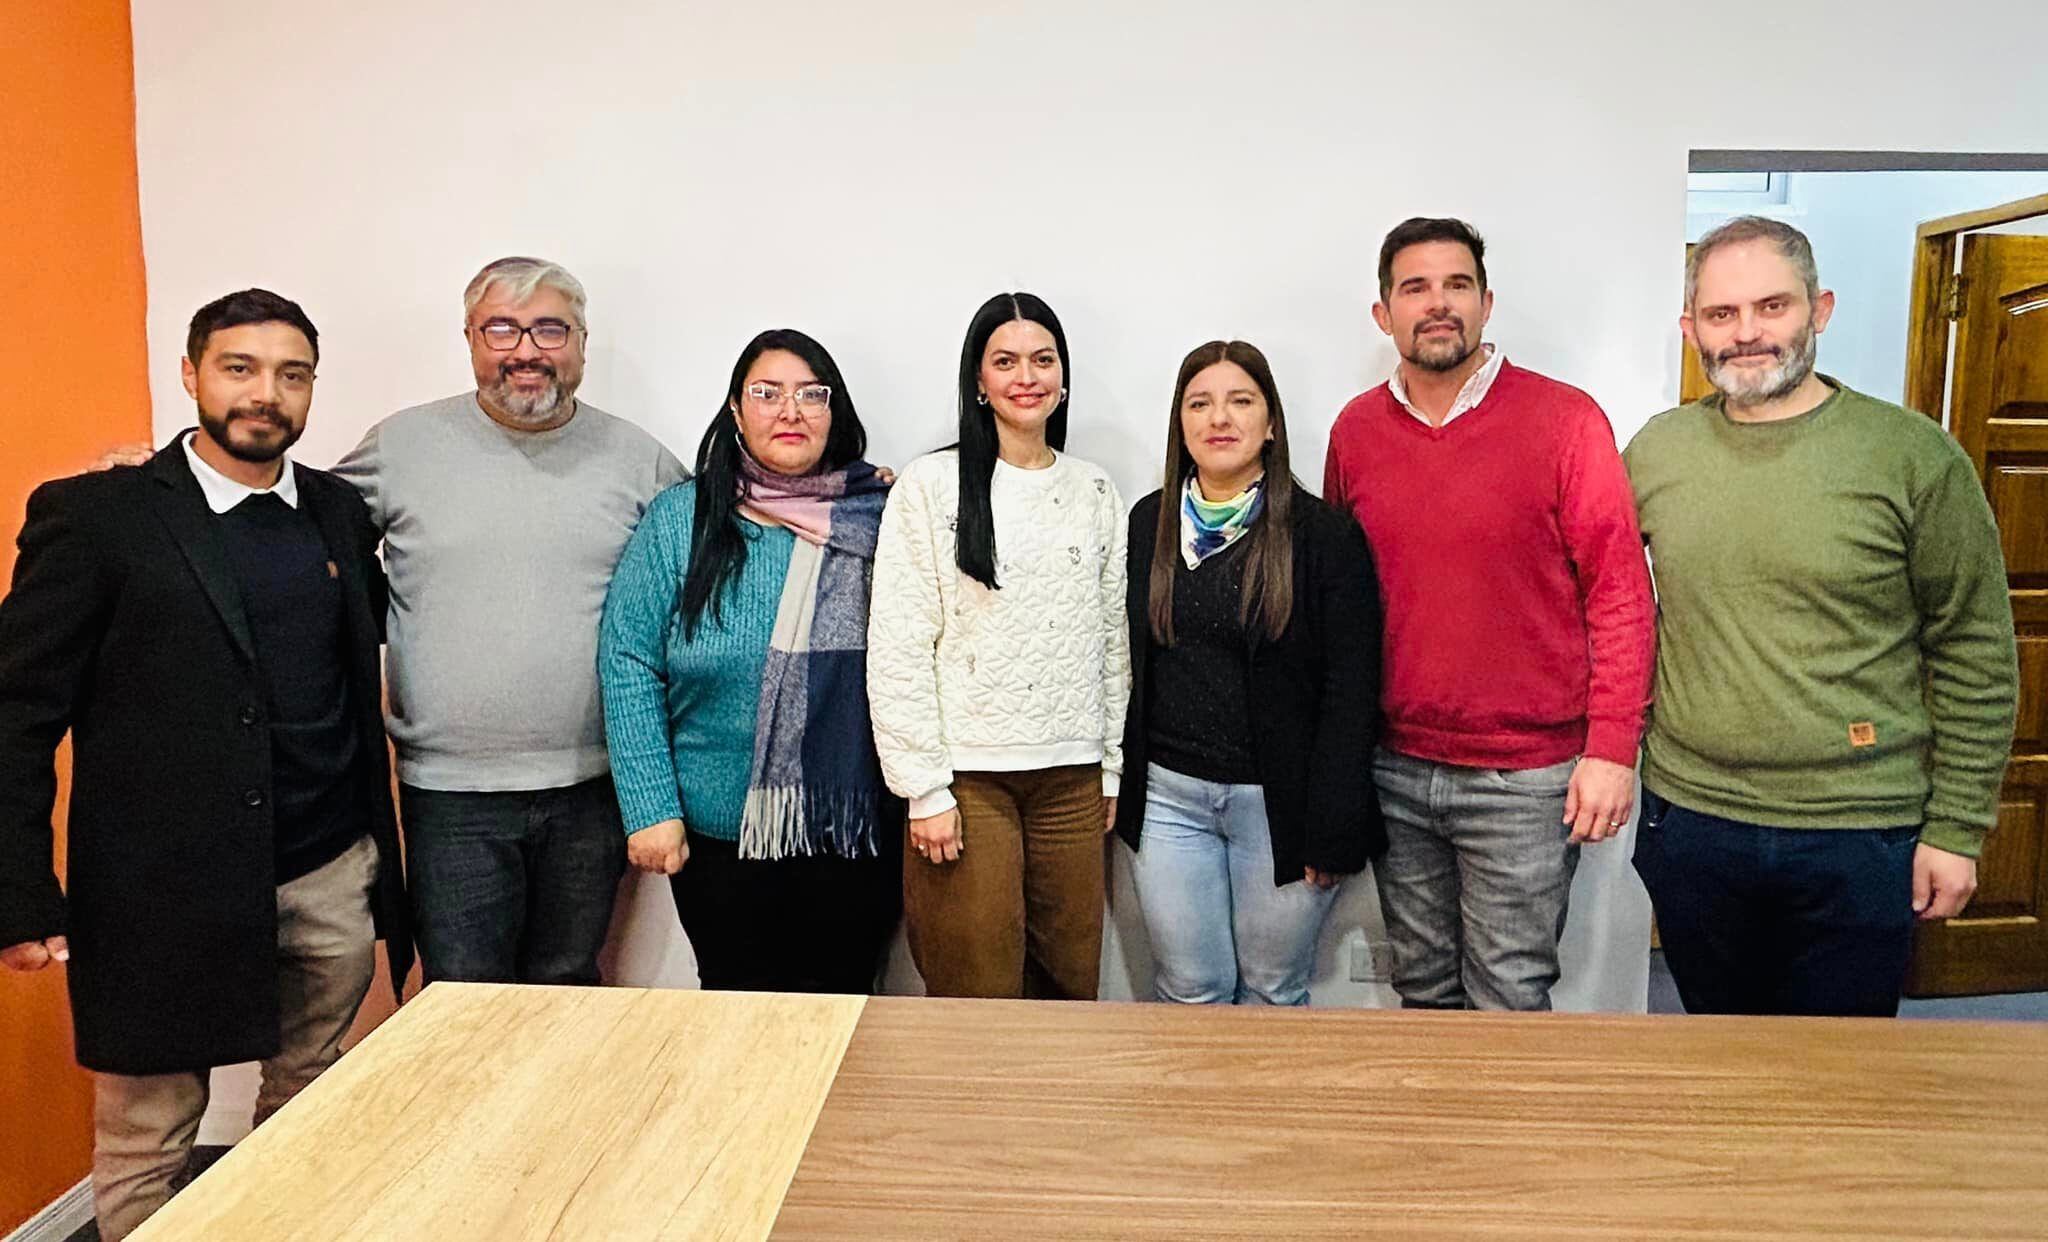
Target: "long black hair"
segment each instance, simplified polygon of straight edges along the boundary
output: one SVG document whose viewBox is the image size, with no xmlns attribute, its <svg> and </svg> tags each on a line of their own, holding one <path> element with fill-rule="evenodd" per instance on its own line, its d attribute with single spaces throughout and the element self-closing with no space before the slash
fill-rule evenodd
<svg viewBox="0 0 2048 1242">
<path fill-rule="evenodd" d="M 1063 384 L 1071 386 L 1072 373 L 1066 337 L 1056 314 L 1043 300 L 1026 292 L 995 294 L 977 310 L 969 324 L 962 350 L 959 375 L 958 512 L 955 561 L 962 572 L 991 589 L 999 589 L 995 570 L 996 552 L 990 490 L 1000 443 L 992 409 L 980 400 L 979 375 L 983 355 L 994 332 L 1005 323 L 1022 320 L 1038 323 L 1052 334 L 1061 366 Z M 1065 448 L 1070 403 L 1062 398 L 1045 425 L 1046 442 L 1054 451 Z"/>
<path fill-rule="evenodd" d="M 844 380 L 829 352 L 815 339 L 796 329 L 776 329 L 761 332 L 744 347 L 733 369 L 726 394 L 700 442 L 695 467 L 696 489 L 691 547 L 680 603 L 686 638 L 692 637 L 708 606 L 714 620 L 720 619 L 723 593 L 745 565 L 748 541 L 737 514 L 742 446 L 736 413 L 748 372 L 760 355 L 772 351 L 790 352 L 809 366 L 818 382 L 831 386 L 830 422 L 819 471 L 841 470 L 866 454 L 866 435 Z"/>
</svg>

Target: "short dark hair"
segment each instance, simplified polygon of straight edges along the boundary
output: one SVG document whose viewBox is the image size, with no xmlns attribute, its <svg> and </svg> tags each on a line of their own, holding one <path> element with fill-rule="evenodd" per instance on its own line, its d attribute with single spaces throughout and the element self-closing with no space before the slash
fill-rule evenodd
<svg viewBox="0 0 2048 1242">
<path fill-rule="evenodd" d="M 298 304 L 273 292 L 258 288 L 249 288 L 220 297 L 200 308 L 190 322 L 187 341 L 187 358 L 196 365 L 201 361 L 209 337 L 216 331 L 250 324 L 280 322 L 296 328 L 307 338 L 317 364 L 319 353 L 318 330 Z"/>
<path fill-rule="evenodd" d="M 1790 263 L 1802 281 L 1809 303 L 1816 301 L 1820 290 L 1816 264 L 1810 241 L 1799 229 L 1782 221 L 1751 215 L 1734 217 L 1707 232 L 1690 249 L 1685 267 L 1684 308 L 1689 314 L 1695 306 L 1699 273 L 1706 258 L 1719 248 L 1752 241 L 1767 241 Z"/>
<path fill-rule="evenodd" d="M 1411 246 L 1431 242 L 1450 242 L 1465 245 L 1473 257 L 1479 287 L 1482 292 L 1488 287 L 1484 258 L 1485 244 L 1480 234 L 1470 224 L 1455 218 L 1412 217 L 1404 221 L 1387 234 L 1379 251 L 1378 276 L 1380 297 L 1383 302 L 1391 292 L 1394 261 L 1399 252 Z"/>
</svg>

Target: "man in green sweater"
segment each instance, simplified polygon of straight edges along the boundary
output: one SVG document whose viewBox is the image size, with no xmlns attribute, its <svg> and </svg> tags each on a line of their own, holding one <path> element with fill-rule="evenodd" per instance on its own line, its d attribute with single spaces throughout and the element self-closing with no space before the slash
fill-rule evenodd
<svg viewBox="0 0 2048 1242">
<path fill-rule="evenodd" d="M 1634 862 L 1654 901 L 1665 952 L 1688 1012 L 1896 1015 L 1914 921 L 1958 915 L 1976 887 L 1976 856 L 1992 823 L 2015 722 L 2018 660 L 1998 533 L 1971 460 L 1933 419 L 1857 393 L 1814 371 L 1815 341 L 1833 313 L 1833 293 L 1820 290 L 1808 239 L 1784 223 L 1744 216 L 1708 232 L 1689 257 L 1681 328 L 1717 392 L 1651 419 L 1625 451 L 1660 604 L 1655 696 L 1644 744 L 1642 812 Z"/>
</svg>

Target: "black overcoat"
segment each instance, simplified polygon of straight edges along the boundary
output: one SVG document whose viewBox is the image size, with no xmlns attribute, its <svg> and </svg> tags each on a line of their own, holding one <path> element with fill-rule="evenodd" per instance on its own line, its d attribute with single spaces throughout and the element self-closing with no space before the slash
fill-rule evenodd
<svg viewBox="0 0 2048 1242">
<path fill-rule="evenodd" d="M 0 604 L 0 947 L 65 934 L 70 944 L 69 982 L 78 1061 L 90 1069 L 128 1074 L 171 1072 L 262 1058 L 277 1051 L 280 1041 L 271 759 L 265 699 L 248 623 L 217 527 L 180 444 L 174 441 L 147 463 L 45 483 L 30 498 L 11 590 Z M 359 744 L 356 776 L 365 787 L 381 862 L 372 904 L 395 984 L 402 987 L 413 954 L 382 721 L 380 646 L 387 596 L 368 509 L 352 486 L 328 473 L 294 464 L 300 506 L 321 532 L 343 590 L 348 688 Z M 67 729 L 73 740 L 66 885 L 61 890 L 52 867 L 53 755 Z"/>
</svg>

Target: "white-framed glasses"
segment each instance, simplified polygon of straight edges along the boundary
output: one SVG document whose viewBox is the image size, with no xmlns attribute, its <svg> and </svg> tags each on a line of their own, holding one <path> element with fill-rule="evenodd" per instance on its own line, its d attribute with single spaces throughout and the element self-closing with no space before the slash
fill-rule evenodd
<svg viewBox="0 0 2048 1242">
<path fill-rule="evenodd" d="M 786 397 L 792 399 L 797 410 L 807 417 L 817 417 L 829 410 L 832 387 L 821 383 L 810 383 L 790 387 L 777 383 L 758 381 L 746 385 L 743 391 L 749 400 L 761 406 L 772 408 L 780 407 Z"/>
</svg>

